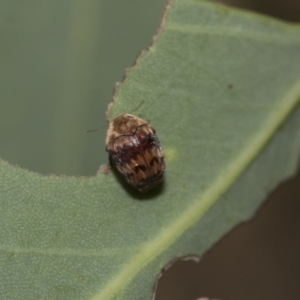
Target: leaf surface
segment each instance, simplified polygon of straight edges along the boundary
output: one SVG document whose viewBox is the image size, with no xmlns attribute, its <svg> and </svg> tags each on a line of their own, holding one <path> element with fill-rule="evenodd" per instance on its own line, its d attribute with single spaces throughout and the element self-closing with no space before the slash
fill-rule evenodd
<svg viewBox="0 0 300 300">
<path fill-rule="evenodd" d="M 166 12 L 161 29 L 150 49 L 141 56 L 136 65 L 127 72 L 125 80 L 116 90 L 113 107 L 109 112 L 109 119 L 131 110 L 145 101 L 136 114 L 150 120 L 157 132 L 165 153 L 167 167 L 163 186 L 145 195 L 133 191 L 113 172 L 106 174 L 100 172 L 92 178 L 43 176 L 0 162 L 1 185 L 0 190 L 0 231 L 1 299 L 83 299 L 101 300 L 108 299 L 151 299 L 156 279 L 162 267 L 176 257 L 192 254 L 200 255 L 236 224 L 251 217 L 267 195 L 278 183 L 295 172 L 300 150 L 300 110 L 298 105 L 300 94 L 300 27 L 253 14 L 202 1 L 174 0 Z"/>
</svg>

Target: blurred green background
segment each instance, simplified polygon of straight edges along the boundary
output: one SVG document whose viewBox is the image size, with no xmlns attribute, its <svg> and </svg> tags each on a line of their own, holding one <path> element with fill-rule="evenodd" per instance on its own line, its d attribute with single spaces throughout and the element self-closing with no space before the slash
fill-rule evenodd
<svg viewBox="0 0 300 300">
<path fill-rule="evenodd" d="M 108 104 L 112 99 L 112 94 L 115 82 L 122 79 L 125 68 L 130 67 L 141 50 L 149 46 L 152 36 L 156 33 L 166 0 L 84 0 L 26 0 L 18 1 L 0 0 L 0 98 L 0 140 L 0 157 L 12 163 L 36 172 L 46 174 L 91 175 L 95 174 L 100 165 L 109 161 L 105 151 L 106 119 L 105 112 Z M 98 132 L 85 134 L 86 129 L 100 128 Z"/>
</svg>

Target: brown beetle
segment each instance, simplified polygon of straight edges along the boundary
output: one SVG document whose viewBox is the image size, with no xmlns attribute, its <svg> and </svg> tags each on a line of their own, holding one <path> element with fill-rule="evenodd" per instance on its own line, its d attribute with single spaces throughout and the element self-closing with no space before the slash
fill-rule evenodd
<svg viewBox="0 0 300 300">
<path fill-rule="evenodd" d="M 123 114 L 118 116 L 111 121 L 109 123 L 106 140 L 106 150 L 109 154 L 112 162 L 121 174 L 123 174 L 127 182 L 135 188 L 142 192 L 144 192 L 156 186 L 162 181 L 165 168 L 165 164 L 163 152 L 154 129 L 147 121 L 130 114 Z"/>
</svg>

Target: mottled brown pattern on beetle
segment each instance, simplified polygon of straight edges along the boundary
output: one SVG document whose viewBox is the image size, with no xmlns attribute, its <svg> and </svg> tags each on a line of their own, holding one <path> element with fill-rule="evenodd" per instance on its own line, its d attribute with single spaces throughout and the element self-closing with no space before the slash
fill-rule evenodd
<svg viewBox="0 0 300 300">
<path fill-rule="evenodd" d="M 113 120 L 109 128 L 107 139 L 107 145 L 106 149 L 110 154 L 112 162 L 125 177 L 128 183 L 141 191 L 145 191 L 159 184 L 162 180 L 165 166 L 163 153 L 154 129 L 145 121 L 132 115 L 121 115 Z M 117 137 L 112 138 L 113 134 Z"/>
<path fill-rule="evenodd" d="M 143 125 L 149 125 L 146 121 L 142 119 L 129 114 L 124 114 L 117 117 L 110 122 L 106 139 L 106 145 L 107 145 L 117 138 L 123 135 L 133 135 L 137 130 L 137 128 Z"/>
</svg>

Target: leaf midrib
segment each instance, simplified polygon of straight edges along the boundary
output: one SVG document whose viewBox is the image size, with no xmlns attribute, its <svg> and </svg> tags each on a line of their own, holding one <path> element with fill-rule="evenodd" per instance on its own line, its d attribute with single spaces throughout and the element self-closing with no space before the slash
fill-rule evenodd
<svg viewBox="0 0 300 300">
<path fill-rule="evenodd" d="M 241 39 L 248 39 L 253 40 L 260 41 L 264 43 L 285 44 L 294 45 L 300 44 L 299 33 L 299 26 L 295 31 L 295 35 L 284 35 L 281 33 L 279 34 L 271 32 L 260 32 L 243 28 L 237 28 L 222 26 L 214 26 L 202 25 L 201 27 L 198 25 L 193 25 L 179 24 L 170 22 L 166 27 L 166 29 L 178 32 L 197 34 L 205 34 L 222 36 L 231 37 L 235 37 Z"/>
</svg>

